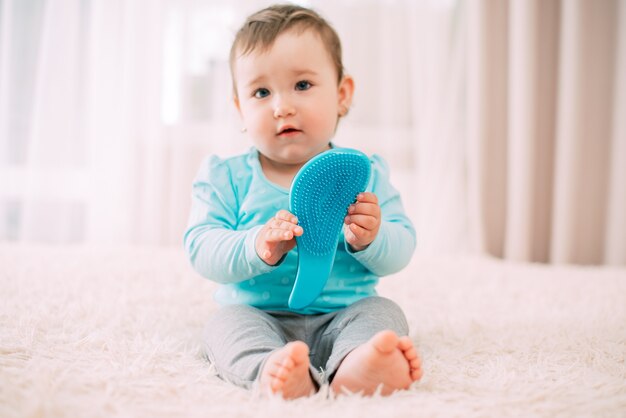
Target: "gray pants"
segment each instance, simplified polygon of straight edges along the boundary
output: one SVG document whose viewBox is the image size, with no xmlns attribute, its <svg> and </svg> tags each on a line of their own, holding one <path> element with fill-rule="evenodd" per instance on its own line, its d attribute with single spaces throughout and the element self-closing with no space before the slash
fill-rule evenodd
<svg viewBox="0 0 626 418">
<path fill-rule="evenodd" d="M 339 311 L 317 315 L 301 315 L 289 312 L 274 311 L 269 312 L 245 305 L 232 305 L 223 307 L 211 317 L 204 333 L 204 344 L 206 356 L 216 369 L 218 376 L 224 380 L 245 388 L 251 388 L 255 386 L 265 361 L 270 353 L 282 347 L 288 342 L 299 340 L 306 343 L 310 350 L 310 374 L 315 383 L 320 386 L 331 381 L 340 364 L 347 354 L 381 330 L 393 330 L 400 336 L 408 335 L 408 324 L 402 311 L 396 303 L 381 297 L 367 297 Z"/>
</svg>

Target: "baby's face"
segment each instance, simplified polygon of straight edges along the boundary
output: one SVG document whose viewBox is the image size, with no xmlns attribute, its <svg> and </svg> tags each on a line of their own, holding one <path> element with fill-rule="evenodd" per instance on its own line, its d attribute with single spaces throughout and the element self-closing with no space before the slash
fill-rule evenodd
<svg viewBox="0 0 626 418">
<path fill-rule="evenodd" d="M 301 165 L 327 148 L 335 131 L 341 106 L 349 107 L 352 94 L 352 80 L 346 77 L 338 85 L 336 69 L 320 37 L 313 31 L 307 30 L 299 34 L 290 29 L 278 36 L 271 48 L 265 51 L 256 50 L 235 60 L 234 74 L 236 82 L 237 96 L 235 101 L 253 143 L 264 156 L 278 163 Z"/>
</svg>

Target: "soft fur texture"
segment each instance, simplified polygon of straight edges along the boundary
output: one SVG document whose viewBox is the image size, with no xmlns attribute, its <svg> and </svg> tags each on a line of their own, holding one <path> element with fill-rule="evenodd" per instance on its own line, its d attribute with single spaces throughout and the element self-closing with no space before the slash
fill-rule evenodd
<svg viewBox="0 0 626 418">
<path fill-rule="evenodd" d="M 331 398 L 325 390 L 310 398 L 287 401 L 276 398 L 259 398 L 256 394 L 232 386 L 216 378 L 201 354 L 199 335 L 208 316 L 217 308 L 211 297 L 215 285 L 194 273 L 179 249 L 101 248 L 68 248 L 0 245 L 0 417 L 306 417 L 332 416 L 338 418 L 373 416 L 414 417 L 532 417 L 626 417 L 626 269 L 610 268 L 557 267 L 509 263 L 483 258 L 456 258 L 415 256 L 410 266 L 401 273 L 381 280 L 380 294 L 392 298 L 403 307 L 409 319 L 412 337 L 423 356 L 425 377 L 410 389 L 387 398 L 350 396 Z"/>
</svg>

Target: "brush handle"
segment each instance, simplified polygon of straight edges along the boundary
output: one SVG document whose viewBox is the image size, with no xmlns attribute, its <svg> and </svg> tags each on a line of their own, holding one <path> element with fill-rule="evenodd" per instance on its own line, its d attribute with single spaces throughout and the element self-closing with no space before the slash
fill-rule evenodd
<svg viewBox="0 0 626 418">
<path fill-rule="evenodd" d="M 334 260 L 336 249 L 336 245 L 332 255 L 317 256 L 310 254 L 306 257 L 301 257 L 298 268 L 294 285 L 288 303 L 289 308 L 294 309 L 301 309 L 311 304 L 321 293 L 329 277 L 333 264 L 330 260 Z"/>
</svg>

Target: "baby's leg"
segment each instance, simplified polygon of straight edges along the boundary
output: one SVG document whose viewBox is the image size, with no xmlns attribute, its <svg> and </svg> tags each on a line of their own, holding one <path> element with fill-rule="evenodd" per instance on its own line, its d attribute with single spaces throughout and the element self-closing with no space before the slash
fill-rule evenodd
<svg viewBox="0 0 626 418">
<path fill-rule="evenodd" d="M 278 320 L 272 316 L 258 309 L 244 305 L 230 305 L 222 308 L 212 316 L 204 332 L 204 344 L 206 355 L 215 368 L 219 377 L 236 385 L 246 388 L 259 386 L 262 391 L 279 392 L 285 397 L 293 397 L 302 396 L 304 389 L 300 383 L 306 383 L 314 387 L 309 374 L 308 346 L 301 342 L 288 343 Z M 298 377 L 298 385 L 292 385 L 294 375 Z M 307 373 L 301 373 L 304 368 Z"/>
<path fill-rule="evenodd" d="M 382 395 L 387 395 L 397 390 L 406 389 L 422 375 L 421 362 L 411 340 L 407 335 L 408 327 L 403 313 L 395 303 L 385 298 L 371 297 L 360 301 L 347 308 L 333 320 L 331 327 L 338 327 L 343 330 L 336 337 L 332 354 L 327 367 L 329 373 L 334 373 L 331 377 L 331 388 L 335 393 L 350 392 L 359 392 L 365 395 L 372 395 L 379 387 Z"/>
</svg>

